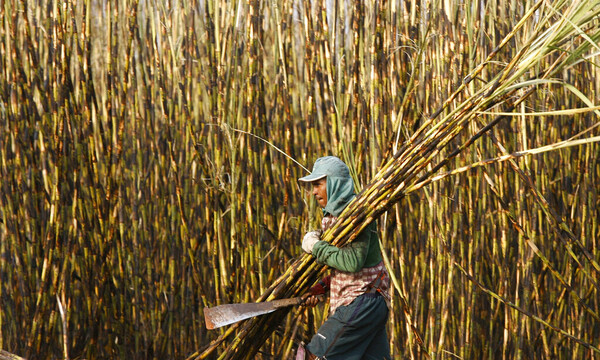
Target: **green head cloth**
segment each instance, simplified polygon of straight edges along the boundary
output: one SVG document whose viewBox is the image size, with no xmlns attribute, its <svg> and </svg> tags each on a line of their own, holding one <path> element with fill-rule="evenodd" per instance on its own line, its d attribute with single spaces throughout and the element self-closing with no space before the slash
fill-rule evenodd
<svg viewBox="0 0 600 360">
<path fill-rule="evenodd" d="M 341 213 L 351 200 L 355 197 L 353 180 L 350 175 L 349 169 L 345 163 L 335 156 L 328 156 L 319 158 L 315 161 L 311 175 L 300 178 L 299 181 L 306 182 L 311 182 L 327 177 L 327 204 L 323 210 L 324 212 L 337 217 Z"/>
</svg>

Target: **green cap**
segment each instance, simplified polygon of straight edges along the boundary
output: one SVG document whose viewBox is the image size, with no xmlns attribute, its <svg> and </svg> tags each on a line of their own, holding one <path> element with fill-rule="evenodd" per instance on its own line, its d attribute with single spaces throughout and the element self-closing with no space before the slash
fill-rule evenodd
<svg viewBox="0 0 600 360">
<path fill-rule="evenodd" d="M 328 176 L 331 177 L 337 177 L 348 178 L 350 177 L 349 170 L 346 164 L 338 158 L 334 156 L 326 156 L 320 158 L 316 160 L 313 166 L 313 170 L 311 174 L 307 176 L 300 178 L 299 181 L 308 182 L 312 182 L 323 178 Z"/>
</svg>

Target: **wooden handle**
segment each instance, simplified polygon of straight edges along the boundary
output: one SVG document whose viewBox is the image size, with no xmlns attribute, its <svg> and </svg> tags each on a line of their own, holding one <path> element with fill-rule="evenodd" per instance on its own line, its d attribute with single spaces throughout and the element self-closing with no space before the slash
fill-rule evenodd
<svg viewBox="0 0 600 360">
<path fill-rule="evenodd" d="M 292 298 L 276 300 L 271 301 L 271 303 L 275 308 L 279 308 L 301 304 L 304 300 L 300 297 L 294 297 L 296 298 Z"/>
</svg>

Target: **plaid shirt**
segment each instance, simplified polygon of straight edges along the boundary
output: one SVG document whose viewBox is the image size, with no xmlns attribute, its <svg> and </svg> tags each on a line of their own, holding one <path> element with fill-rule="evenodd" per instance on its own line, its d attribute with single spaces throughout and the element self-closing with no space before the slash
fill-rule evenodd
<svg viewBox="0 0 600 360">
<path fill-rule="evenodd" d="M 333 314 L 338 307 L 350 304 L 354 299 L 370 290 L 379 274 L 382 274 L 382 279 L 376 290 L 385 298 L 389 305 L 390 297 L 389 291 L 390 279 L 388 273 L 382 261 L 376 266 L 364 268 L 359 271 L 354 273 L 341 271 L 334 268 L 330 278 L 320 282 L 318 286 L 329 285 L 330 289 L 330 314 Z M 325 231 L 335 224 L 337 218 L 329 215 L 323 218 L 321 225 L 322 230 Z"/>
</svg>

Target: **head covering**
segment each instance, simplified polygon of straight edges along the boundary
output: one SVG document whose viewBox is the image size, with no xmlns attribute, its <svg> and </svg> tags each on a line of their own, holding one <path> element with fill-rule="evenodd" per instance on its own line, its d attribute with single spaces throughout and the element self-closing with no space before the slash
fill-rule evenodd
<svg viewBox="0 0 600 360">
<path fill-rule="evenodd" d="M 327 177 L 327 204 L 323 210 L 324 212 L 337 217 L 355 196 L 354 191 L 354 185 L 347 165 L 338 158 L 334 156 L 326 156 L 316 160 L 313 166 L 313 170 L 310 175 L 300 178 L 299 181 L 306 182 L 312 182 Z"/>
</svg>

